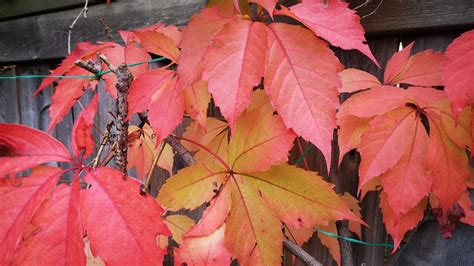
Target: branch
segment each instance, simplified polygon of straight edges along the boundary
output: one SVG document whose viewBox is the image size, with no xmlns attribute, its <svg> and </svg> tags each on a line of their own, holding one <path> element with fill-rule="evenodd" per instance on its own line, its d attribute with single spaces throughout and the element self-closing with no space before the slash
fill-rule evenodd
<svg viewBox="0 0 474 266">
<path fill-rule="evenodd" d="M 104 29 L 104 33 L 105 32 L 108 39 L 108 40 L 112 42 L 113 40 L 112 32 L 110 26 L 108 26 L 107 22 L 106 24 L 105 18 L 101 18 L 100 21 L 101 24 Z"/>
<path fill-rule="evenodd" d="M 99 74 L 101 71 L 101 65 L 100 60 L 97 60 L 97 62 L 93 62 L 93 61 L 89 59 L 87 62 L 81 60 L 77 60 L 74 64 L 94 74 L 95 75 Z"/>
<path fill-rule="evenodd" d="M 313 257 L 310 255 L 303 249 L 293 242 L 287 239 L 286 238 L 283 242 L 285 248 L 293 254 L 300 260 L 306 264 L 306 265 L 315 266 L 322 266 L 323 264 L 318 261 Z"/>
<path fill-rule="evenodd" d="M 68 54 L 72 53 L 71 52 L 71 37 L 73 29 L 78 20 L 81 16 L 82 15 L 84 15 L 84 18 L 87 19 L 88 7 L 88 0 L 85 0 L 85 2 L 84 6 L 81 10 L 80 12 L 69 27 L 68 28 Z"/>
<path fill-rule="evenodd" d="M 172 147 L 174 151 L 176 151 L 187 165 L 193 165 L 197 163 L 196 161 L 190 153 L 181 143 L 176 137 L 169 135 L 164 141 Z"/>
<path fill-rule="evenodd" d="M 126 175 L 127 167 L 128 138 L 128 95 L 133 77 L 125 63 L 115 68 L 105 55 L 99 54 L 98 58 L 103 61 L 116 76 L 117 80 L 116 85 L 117 92 L 116 109 L 115 125 L 117 136 L 117 147 L 115 161 L 116 168 Z"/>
</svg>

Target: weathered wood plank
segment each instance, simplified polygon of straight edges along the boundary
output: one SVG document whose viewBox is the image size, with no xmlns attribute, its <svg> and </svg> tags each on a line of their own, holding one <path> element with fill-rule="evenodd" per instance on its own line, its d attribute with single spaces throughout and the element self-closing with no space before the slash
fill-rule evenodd
<svg viewBox="0 0 474 266">
<path fill-rule="evenodd" d="M 13 1 L 9 0 L 0 0 L 0 21 L 6 20 L 14 17 L 18 17 L 23 16 L 40 13 L 44 13 L 72 7 L 84 5 L 85 1 L 83 0 L 63 0 L 59 1 L 55 0 L 17 0 Z M 105 3 L 105 0 L 89 0 L 89 4 L 99 3 L 100 2 Z"/>
<path fill-rule="evenodd" d="M 368 0 L 368 4 L 356 11 L 362 17 L 369 15 L 361 20 L 366 32 L 373 35 L 380 34 L 436 31 L 443 29 L 471 29 L 474 25 L 474 1 L 470 0 L 425 0 L 421 1 L 409 0 L 405 1 L 395 0 Z M 367 1 L 365 0 L 349 0 L 352 9 Z M 375 10 L 380 3 L 380 6 L 374 14 L 368 15 Z"/>
<path fill-rule="evenodd" d="M 134 1 L 118 0 L 107 7 L 103 5 L 96 5 L 89 8 L 88 19 L 80 19 L 75 26 L 72 37 L 72 46 L 78 42 L 87 40 L 96 41 L 105 39 L 104 31 L 99 22 L 99 18 L 104 18 L 113 31 L 137 28 L 160 22 L 171 24 L 183 25 L 190 17 L 204 6 L 206 0 L 138 0 Z M 64 57 L 67 52 L 67 29 L 79 12 L 80 8 L 70 10 L 0 22 L 0 34 L 1 38 L 0 45 L 0 62 L 10 62 L 27 60 L 48 59 Z M 118 42 L 119 38 L 115 33 L 114 37 Z"/>
<path fill-rule="evenodd" d="M 16 80 L 0 80 L 0 123 L 20 123 L 20 119 L 17 90 Z M 16 69 L 12 69 L 0 74 L 0 76 L 9 76 L 16 75 Z"/>
</svg>

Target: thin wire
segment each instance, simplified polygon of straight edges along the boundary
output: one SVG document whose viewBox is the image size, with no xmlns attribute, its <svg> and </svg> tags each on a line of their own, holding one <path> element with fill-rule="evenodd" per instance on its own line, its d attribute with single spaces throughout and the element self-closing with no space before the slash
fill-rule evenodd
<svg viewBox="0 0 474 266">
<path fill-rule="evenodd" d="M 47 78 L 69 79 L 91 79 L 103 76 L 112 72 L 111 70 L 106 70 L 108 71 L 102 71 L 98 73 L 95 75 L 90 75 L 86 76 L 82 75 L 73 76 L 53 75 L 30 75 L 10 76 L 0 76 L 0 80 L 5 80 L 26 79 Z M 127 67 L 133 67 L 147 63 L 158 62 L 166 60 L 168 58 L 163 57 L 159 57 L 145 62 L 139 62 L 135 63 L 127 64 Z"/>
<path fill-rule="evenodd" d="M 317 228 L 315 228 L 317 231 L 321 233 L 331 237 L 343 239 L 347 241 L 351 242 L 368 246 L 379 246 L 391 248 L 394 248 L 394 245 L 389 243 L 371 243 L 367 242 L 352 238 L 342 236 Z M 403 246 L 399 246 L 398 249 L 400 249 L 400 250 L 404 248 Z"/>
<path fill-rule="evenodd" d="M 304 152 L 300 156 L 295 163 L 296 166 L 298 166 L 303 162 L 304 158 L 309 152 L 311 149 L 313 145 L 313 144 L 310 143 L 306 148 Z"/>
</svg>

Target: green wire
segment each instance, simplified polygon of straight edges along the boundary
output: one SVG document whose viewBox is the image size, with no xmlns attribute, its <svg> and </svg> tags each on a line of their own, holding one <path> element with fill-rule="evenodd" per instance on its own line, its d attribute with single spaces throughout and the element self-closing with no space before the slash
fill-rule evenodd
<svg viewBox="0 0 474 266">
<path fill-rule="evenodd" d="M 89 79 L 99 77 L 108 74 L 112 72 L 111 70 L 106 70 L 108 71 L 102 71 L 96 74 L 97 75 L 83 76 L 79 75 L 77 76 L 73 76 L 51 75 L 32 75 L 12 76 L 0 76 L 0 80 L 5 80 L 26 79 L 47 78 L 69 79 Z M 159 57 L 145 62 L 139 62 L 135 63 L 127 64 L 127 67 L 132 67 L 148 63 L 164 61 L 164 60 L 168 59 L 164 57 Z"/>
<path fill-rule="evenodd" d="M 45 78 L 71 79 L 89 79 L 99 77 L 108 74 L 112 72 L 110 69 L 106 71 L 101 71 L 95 75 L 87 76 L 73 76 L 51 75 L 33 75 L 11 76 L 0 76 L 0 80 L 28 79 Z M 374 243 L 370 243 L 355 239 L 341 236 L 316 228 L 317 231 L 321 233 L 331 237 L 343 239 L 347 241 L 368 246 L 380 246 L 385 247 L 394 248 L 394 245 L 387 243 L 376 244 Z M 132 67 L 148 63 L 164 61 L 168 58 L 163 57 L 159 57 L 145 62 L 139 62 L 135 63 L 127 64 L 127 67 Z M 306 148 L 304 152 L 300 156 L 295 163 L 296 166 L 298 166 L 303 162 L 304 158 L 310 151 L 313 146 L 311 142 Z M 403 249 L 400 246 L 399 249 Z"/>
<path fill-rule="evenodd" d="M 328 232 L 324 230 L 317 228 L 316 229 L 317 231 L 321 233 L 331 237 L 343 239 L 347 241 L 351 242 L 368 246 L 379 246 L 383 247 L 394 248 L 394 245 L 389 243 L 371 243 L 367 242 L 352 238 L 350 238 L 334 234 L 335 233 Z M 399 246 L 398 249 L 402 249 L 405 247 Z"/>
<path fill-rule="evenodd" d="M 304 158 L 309 152 L 311 149 L 313 145 L 311 142 L 306 148 L 304 152 L 300 156 L 295 163 L 296 166 L 298 166 L 303 162 Z"/>
</svg>

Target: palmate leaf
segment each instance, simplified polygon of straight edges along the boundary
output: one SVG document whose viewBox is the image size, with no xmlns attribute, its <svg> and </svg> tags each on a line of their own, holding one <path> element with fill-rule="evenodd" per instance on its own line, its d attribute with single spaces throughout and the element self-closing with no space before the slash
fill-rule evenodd
<svg viewBox="0 0 474 266">
<path fill-rule="evenodd" d="M 469 175 L 468 159 L 465 150 L 471 146 L 471 136 L 469 128 L 471 113 L 468 108 L 464 112 L 459 111 L 457 120 L 453 114 L 445 93 L 428 87 L 410 87 L 404 90 L 389 85 L 404 83 L 423 86 L 441 85 L 441 67 L 443 56 L 430 50 L 409 56 L 413 43 L 390 58 L 385 72 L 384 86 L 373 86 L 373 79 L 367 74 L 349 71 L 343 74 L 343 91 L 354 92 L 358 89 L 370 89 L 358 93 L 350 98 L 342 105 L 338 115 L 338 121 L 341 146 L 344 152 L 357 147 L 361 155 L 359 191 L 365 193 L 369 190 L 383 189 L 382 209 L 387 230 L 398 244 L 407 231 L 415 226 L 420 219 L 422 210 L 420 206 L 426 196 L 437 197 L 443 217 L 460 198 L 466 190 L 466 182 Z M 362 131 L 360 142 L 357 138 Z M 358 121 L 371 121 L 365 123 Z"/>
<path fill-rule="evenodd" d="M 189 239 L 206 237 L 225 225 L 224 242 L 229 251 L 243 264 L 268 264 L 273 265 L 280 264 L 283 235 L 281 228 L 283 223 L 297 227 L 312 227 L 318 225 L 324 226 L 338 219 L 347 219 L 362 222 L 358 217 L 351 213 L 346 202 L 335 194 L 331 185 L 322 180 L 317 174 L 294 167 L 280 164 L 287 158 L 289 150 L 296 135 L 285 127 L 281 119 L 271 113 L 264 104 L 244 112 L 236 123 L 235 132 L 230 141 L 227 154 L 213 154 L 218 158 L 214 164 L 206 165 L 202 163 L 186 168 L 168 180 L 159 193 L 158 199 L 167 209 L 176 210 L 182 208 L 195 208 L 206 202 L 211 202 L 201 221 L 183 236 L 183 244 Z M 215 152 L 202 146 L 200 152 Z M 211 171 L 209 166 L 213 166 L 219 170 Z M 260 123 L 251 123 L 257 119 Z"/>
</svg>

